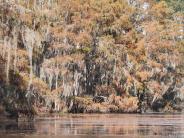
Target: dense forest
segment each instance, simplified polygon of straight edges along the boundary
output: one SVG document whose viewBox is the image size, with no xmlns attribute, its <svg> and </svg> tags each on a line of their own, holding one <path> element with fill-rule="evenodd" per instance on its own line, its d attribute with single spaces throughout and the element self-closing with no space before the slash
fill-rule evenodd
<svg viewBox="0 0 184 138">
<path fill-rule="evenodd" d="M 0 0 L 0 114 L 19 117 L 26 115 L 30 116 L 48 113 L 132 113 L 157 112 L 181 112 L 184 107 L 184 4 L 184 0 Z"/>
</svg>

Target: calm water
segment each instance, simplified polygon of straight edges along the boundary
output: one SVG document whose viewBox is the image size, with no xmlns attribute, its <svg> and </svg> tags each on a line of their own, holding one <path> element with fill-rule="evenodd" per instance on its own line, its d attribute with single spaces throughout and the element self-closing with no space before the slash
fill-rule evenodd
<svg viewBox="0 0 184 138">
<path fill-rule="evenodd" d="M 112 138 L 116 137 L 139 138 L 157 138 L 163 137 L 167 138 L 169 137 L 180 138 L 184 138 L 184 115 L 165 115 L 151 114 L 147 115 L 127 114 L 110 114 L 106 115 L 102 114 L 98 115 L 81 115 L 64 115 L 61 117 L 54 116 L 50 117 L 46 117 L 38 118 L 33 122 L 28 123 L 24 122 L 25 123 L 18 122 L 18 123 L 7 120 L 0 121 L 0 138 L 43 138 L 97 138 Z"/>
</svg>

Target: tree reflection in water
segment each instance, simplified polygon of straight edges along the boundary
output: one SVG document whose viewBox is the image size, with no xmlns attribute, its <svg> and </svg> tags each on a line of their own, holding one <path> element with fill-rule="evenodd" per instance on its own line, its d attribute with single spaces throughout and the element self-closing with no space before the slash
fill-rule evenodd
<svg viewBox="0 0 184 138">
<path fill-rule="evenodd" d="M 0 135 L 14 134 L 17 135 L 22 134 L 26 134 L 26 136 L 43 136 L 41 135 L 48 136 L 68 136 L 66 137 L 73 136 L 116 136 L 139 137 L 166 137 L 170 136 L 175 137 L 184 137 L 184 117 L 181 115 L 140 115 L 130 114 L 132 115 L 126 114 L 117 114 L 103 115 L 105 114 L 97 115 L 65 115 L 61 116 L 47 117 L 37 118 L 35 122 L 28 122 L 0 123 Z"/>
</svg>

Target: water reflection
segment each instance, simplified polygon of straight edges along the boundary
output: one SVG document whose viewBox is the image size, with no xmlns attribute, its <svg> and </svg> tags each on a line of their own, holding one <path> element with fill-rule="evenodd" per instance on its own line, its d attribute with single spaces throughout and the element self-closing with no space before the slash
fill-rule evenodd
<svg viewBox="0 0 184 138">
<path fill-rule="evenodd" d="M 1 121 L 0 124 L 0 133 L 3 134 L 3 133 L 7 134 L 11 134 L 24 133 L 31 134 L 36 132 L 36 131 L 35 127 L 34 122 L 26 122 L 22 123 L 22 122 L 9 121 L 3 122 L 5 121 Z"/>
<path fill-rule="evenodd" d="M 85 137 L 94 136 L 110 136 L 114 137 L 114 136 L 137 137 L 180 137 L 184 137 L 184 119 L 183 115 L 147 115 L 125 114 L 112 114 L 106 115 L 100 114 L 102 115 L 65 115 L 61 117 L 58 116 L 37 118 L 35 122 L 19 123 L 14 122 L 14 123 L 6 122 L 0 123 L 0 136 L 7 136 L 7 134 L 12 134 L 15 136 L 23 136 L 20 134 L 24 134 L 24 137 L 33 136 L 63 136 L 67 137 L 72 136 L 81 136 Z"/>
</svg>

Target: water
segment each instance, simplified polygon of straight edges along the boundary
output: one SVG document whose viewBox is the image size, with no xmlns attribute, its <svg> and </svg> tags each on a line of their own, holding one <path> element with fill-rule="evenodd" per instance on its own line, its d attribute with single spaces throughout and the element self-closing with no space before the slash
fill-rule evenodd
<svg viewBox="0 0 184 138">
<path fill-rule="evenodd" d="M 84 115 L 80 114 L 76 115 L 72 115 L 54 116 L 37 118 L 34 122 L 18 122 L 18 123 L 3 119 L 1 119 L 0 124 L 0 138 L 60 138 L 117 138 L 160 138 L 160 137 L 167 138 L 171 137 L 178 138 L 184 138 L 184 115 L 177 114 L 173 115 L 155 114 L 140 115 L 138 114 L 96 114 L 88 115 L 90 114 Z"/>
</svg>

